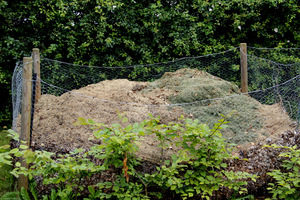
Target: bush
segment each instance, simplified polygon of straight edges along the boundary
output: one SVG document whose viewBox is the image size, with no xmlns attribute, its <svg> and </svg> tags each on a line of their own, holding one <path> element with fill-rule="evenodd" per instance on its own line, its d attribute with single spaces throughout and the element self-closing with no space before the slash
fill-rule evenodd
<svg viewBox="0 0 300 200">
<path fill-rule="evenodd" d="M 255 181 L 256 176 L 243 172 L 238 172 L 226 171 L 227 164 L 223 161 L 232 157 L 220 130 L 227 122 L 223 119 L 219 120 L 219 124 L 217 122 L 211 130 L 206 124 L 199 124 L 199 120 L 193 120 L 187 119 L 185 124 L 180 125 L 176 124 L 170 129 L 170 125 L 166 130 L 162 129 L 162 132 L 167 130 L 176 130 L 178 127 L 180 140 L 175 143 L 182 148 L 177 154 L 172 155 L 171 160 L 166 160 L 162 166 L 157 168 L 157 172 L 151 175 L 145 175 L 149 182 L 162 188 L 169 189 L 180 195 L 184 199 L 198 195 L 202 198 L 210 199 L 214 192 L 218 191 L 222 186 L 231 189 L 240 194 L 247 193 L 247 190 L 244 186 L 248 185 L 246 181 L 249 178 Z"/>
<path fill-rule="evenodd" d="M 275 144 L 270 145 L 272 146 L 267 146 L 267 145 L 264 147 L 275 148 L 281 148 L 286 151 L 282 152 L 279 156 L 280 156 L 284 158 L 282 166 L 281 164 L 282 169 L 278 169 L 271 171 L 273 172 L 266 173 L 269 175 L 274 178 L 276 182 L 274 183 L 269 183 L 269 187 L 268 189 L 272 195 L 272 199 L 280 199 L 291 200 L 298 199 L 300 195 L 300 155 L 300 150 L 299 148 L 298 150 L 296 145 L 292 147 L 284 146 L 279 146 Z"/>
<path fill-rule="evenodd" d="M 161 124 L 159 119 L 150 115 L 150 119 L 138 123 L 126 125 L 114 124 L 110 127 L 90 120 L 79 118 L 77 125 L 87 125 L 95 129 L 94 136 L 102 142 L 88 150 L 76 149 L 69 154 L 59 155 L 54 160 L 54 153 L 43 151 L 31 151 L 24 145 L 0 154 L 0 164 L 7 164 L 12 165 L 12 156 L 25 158 L 30 167 L 27 169 L 22 167 L 18 161 L 11 173 L 16 177 L 23 174 L 33 180 L 37 177 L 42 177 L 44 185 L 54 184 L 55 186 L 51 192 L 61 199 L 73 199 L 88 191 L 89 195 L 84 195 L 85 199 L 133 199 L 148 199 L 153 196 L 162 197 L 158 190 L 164 193 L 178 194 L 184 199 L 195 196 L 208 199 L 221 188 L 225 187 L 241 194 L 246 193 L 247 179 L 255 180 L 256 176 L 243 172 L 237 172 L 226 171 L 227 165 L 224 160 L 232 158 L 230 151 L 225 142 L 220 131 L 227 124 L 226 119 L 221 119 L 211 130 L 206 124 L 199 124 L 198 120 L 181 119 L 185 123 L 177 123 Z M 141 160 L 135 156 L 135 152 L 139 150 L 138 142 L 145 134 L 155 134 L 160 142 L 162 156 L 170 143 L 174 142 L 182 149 L 176 154 L 172 155 L 171 159 L 162 160 L 155 173 L 142 173 L 137 170 Z M 104 175 L 110 173 L 110 181 L 99 178 L 95 184 L 89 185 L 82 184 L 84 179 L 97 174 Z M 127 118 L 119 114 L 120 119 L 127 124 Z M 11 137 L 18 140 L 17 134 L 11 131 Z M 8 150 L 9 145 L 0 147 Z"/>
<path fill-rule="evenodd" d="M 7 165 L 5 165 L 0 167 L 0 197 L 6 192 L 10 191 L 12 189 L 13 181 L 13 176 L 9 173 L 12 169 L 11 166 Z M 6 135 L 9 134 L 5 129 L 4 131 L 0 131 L 0 146 L 8 145 L 10 141 L 10 138 Z M 0 149 L 0 153 L 4 153 L 10 150 L 8 149 Z"/>
</svg>

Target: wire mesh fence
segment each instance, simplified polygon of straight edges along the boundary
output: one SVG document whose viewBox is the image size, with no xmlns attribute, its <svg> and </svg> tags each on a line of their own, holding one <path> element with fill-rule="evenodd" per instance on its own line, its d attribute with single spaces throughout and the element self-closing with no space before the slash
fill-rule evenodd
<svg viewBox="0 0 300 200">
<path fill-rule="evenodd" d="M 266 104 L 274 104 L 274 102 L 278 102 L 289 115 L 292 119 L 296 120 L 298 116 L 299 98 L 300 89 L 299 86 L 299 80 L 298 75 L 300 74 L 299 49 L 264 49 L 266 48 L 258 49 L 250 47 L 250 53 L 248 56 L 248 61 L 249 83 L 249 87 L 250 91 L 263 90 L 268 88 L 272 88 L 274 94 L 269 94 L 266 96 L 264 96 L 264 100 L 259 102 Z M 253 95 L 254 98 L 257 98 L 257 95 Z M 264 55 L 266 57 L 256 57 Z M 284 83 L 289 83 L 287 87 Z"/>
<path fill-rule="evenodd" d="M 80 117 L 90 119 L 107 124 L 120 123 L 116 112 L 121 112 L 127 115 L 130 124 L 149 118 L 148 113 L 160 117 L 162 124 L 177 121 L 181 115 L 198 120 L 211 126 L 224 115 L 228 115 L 234 111 L 228 120 L 231 122 L 227 128 L 223 130 L 223 135 L 232 143 L 242 144 L 261 140 L 291 129 L 296 130 L 296 121 L 299 116 L 300 88 L 299 83 L 300 71 L 299 50 L 295 49 L 280 51 L 276 49 L 258 49 L 250 47 L 248 51 L 249 93 L 241 94 L 240 89 L 240 49 L 236 48 L 219 53 L 196 57 L 184 58 L 172 61 L 153 64 L 116 67 L 86 66 L 67 63 L 46 58 L 41 58 L 41 75 L 36 80 L 40 80 L 42 95 L 38 102 L 34 105 L 34 111 L 32 129 L 32 144 L 44 148 L 55 150 L 69 150 L 80 147 L 88 148 L 97 141 L 87 140 L 94 133 L 89 128 L 74 126 L 74 122 Z M 12 82 L 13 114 L 13 127 L 18 133 L 20 130 L 20 121 L 22 84 L 22 62 L 18 62 L 15 69 Z M 141 145 L 144 149 L 151 149 L 153 142 L 150 138 Z M 152 147 L 152 152 L 145 153 L 145 157 L 154 156 L 155 152 Z M 274 58 L 278 60 L 270 60 Z"/>
<path fill-rule="evenodd" d="M 173 72 L 182 68 L 192 68 L 206 71 L 209 73 L 229 81 L 239 81 L 239 73 L 238 75 L 239 68 L 237 65 L 239 61 L 239 50 L 237 48 L 219 53 L 196 57 L 191 57 L 183 58 L 171 61 L 152 64 L 127 66 L 106 67 L 96 66 L 85 66 L 67 63 L 44 58 L 41 61 L 43 66 L 41 70 L 41 77 L 45 82 L 70 90 L 88 85 L 88 84 L 97 83 L 104 80 L 121 79 L 125 78 L 132 81 L 153 81 L 163 76 L 165 72 Z"/>
<path fill-rule="evenodd" d="M 30 143 L 32 150 L 45 150 L 54 152 L 54 160 L 63 155 L 76 155 L 71 152 L 76 148 L 87 150 L 91 147 L 102 142 L 93 137 L 93 130 L 86 126 L 74 126 L 79 117 L 110 125 L 121 123 L 124 127 L 149 118 L 149 113 L 156 117 L 160 117 L 161 123 L 180 122 L 180 116 L 187 118 L 196 119 L 212 128 L 217 121 L 225 116 L 230 123 L 221 132 L 228 142 L 238 144 L 237 149 L 232 154 L 248 160 L 228 161 L 228 170 L 249 172 L 260 176 L 255 184 L 249 183 L 247 189 L 257 192 L 258 188 L 266 190 L 268 180 L 266 173 L 272 169 L 278 168 L 278 154 L 261 147 L 263 143 L 293 146 L 299 141 L 300 97 L 300 71 L 298 50 L 294 49 L 285 49 L 281 51 L 277 49 L 258 49 L 250 47 L 247 54 L 249 92 L 241 93 L 240 49 L 236 48 L 216 54 L 187 58 L 183 58 L 173 61 L 153 64 L 117 67 L 85 66 L 67 63 L 46 58 L 41 58 L 41 71 L 40 76 L 34 74 L 32 80 L 26 80 L 32 82 L 32 103 L 31 127 L 32 137 Z M 141 138 L 136 156 L 143 159 L 142 165 L 146 164 L 150 170 L 175 154 L 180 150 L 173 141 L 167 142 L 168 147 L 163 149 L 155 134 L 146 135 Z M 23 68 L 26 63 L 18 62 L 13 75 L 12 86 L 13 112 L 13 129 L 21 133 L 21 109 L 25 107 L 22 98 Z M 41 176 L 35 176 L 39 196 L 50 193 L 51 188 L 45 185 Z M 117 117 L 119 113 L 125 114 L 129 121 L 124 123 Z M 93 181 L 106 181 L 105 177 L 96 173 Z M 113 177 L 115 172 L 109 170 L 105 176 Z M 39 93 L 41 87 L 41 96 L 37 95 L 38 101 L 35 101 L 35 93 Z M 82 184 L 94 185 L 89 181 Z M 91 161 L 100 164 L 91 157 Z M 69 179 L 65 183 L 69 184 Z M 228 191 L 224 191 L 228 196 Z"/>
<path fill-rule="evenodd" d="M 252 91 L 260 89 L 264 89 L 280 84 L 289 80 L 300 74 L 300 60 L 299 49 L 295 48 L 287 49 L 277 49 L 261 48 L 257 48 L 249 47 L 248 54 L 248 65 L 249 65 L 248 69 L 249 73 L 249 84 Z"/>
</svg>

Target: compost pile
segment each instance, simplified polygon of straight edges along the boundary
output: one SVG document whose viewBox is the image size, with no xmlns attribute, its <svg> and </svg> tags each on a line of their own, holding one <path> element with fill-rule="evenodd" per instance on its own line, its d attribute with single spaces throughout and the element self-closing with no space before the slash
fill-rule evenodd
<svg viewBox="0 0 300 200">
<path fill-rule="evenodd" d="M 109 125 L 120 122 L 116 112 L 124 113 L 132 124 L 149 118 L 148 112 L 155 116 L 160 116 L 161 123 L 177 122 L 181 115 L 188 117 L 193 117 L 193 114 L 183 107 L 177 106 L 167 106 L 172 103 L 187 101 L 188 97 L 190 102 L 203 99 L 221 97 L 239 93 L 237 86 L 205 72 L 191 69 L 182 69 L 172 73 L 167 73 L 160 79 L 151 83 L 130 81 L 125 79 L 111 80 L 107 80 L 65 93 L 60 96 L 48 95 L 50 94 L 43 95 L 35 107 L 32 139 L 34 148 L 39 148 L 54 152 L 68 152 L 76 148 L 82 148 L 87 149 L 98 141 L 87 139 L 93 136 L 93 130 L 86 126 L 73 126 L 79 117 L 89 119 Z M 139 157 L 156 162 L 160 159 L 160 148 L 157 147 L 158 141 L 154 139 L 154 134 L 143 139 L 138 154 Z M 166 157 L 177 151 L 175 146 L 166 151 Z M 186 96 L 186 100 L 176 100 L 177 97 Z M 215 118 L 214 122 L 218 122 Z M 207 95 L 208 90 L 210 94 Z"/>
<path fill-rule="evenodd" d="M 41 96 L 41 98 L 35 106 L 32 136 L 33 146 L 36 149 L 43 149 L 54 152 L 68 152 L 76 148 L 80 148 L 87 149 L 98 141 L 87 139 L 93 136 L 93 130 L 86 126 L 73 126 L 79 117 L 89 119 L 109 125 L 121 122 L 117 115 L 117 112 L 124 113 L 132 124 L 149 118 L 148 113 L 161 117 L 161 123 L 177 122 L 181 115 L 191 118 L 198 119 L 202 123 L 206 123 L 211 127 L 221 118 L 220 114 L 227 115 L 233 110 L 236 110 L 236 114 L 228 119 L 231 123 L 224 133 L 224 136 L 230 141 L 239 144 L 253 142 L 259 138 L 265 139 L 268 137 L 273 137 L 289 129 L 291 121 L 285 120 L 287 116 L 283 114 L 278 105 L 263 105 L 248 96 L 241 95 L 237 86 L 229 82 L 205 72 L 194 69 L 185 68 L 172 72 L 165 73 L 163 77 L 151 83 L 130 81 L 125 79 L 112 80 L 108 80 L 86 86 L 79 89 L 67 92 L 60 96 L 56 96 L 47 94 Z M 155 136 L 146 136 L 149 137 L 141 141 L 139 156 L 144 159 L 155 161 L 160 160 L 159 155 L 160 149 L 157 147 L 158 141 L 153 138 Z M 171 147 L 166 155 L 170 155 L 176 152 L 176 147 Z M 219 99 L 217 98 L 231 96 L 236 95 L 232 98 Z M 191 104 L 183 104 L 181 103 L 200 102 Z M 167 106 L 174 103 L 178 106 Z M 207 99 L 217 99 L 207 101 Z"/>
<path fill-rule="evenodd" d="M 287 115 L 283 114 L 281 108 L 278 104 L 270 105 L 263 105 L 249 96 L 241 95 L 237 86 L 229 82 L 202 71 L 188 68 L 166 73 L 163 77 L 153 82 L 142 82 L 130 81 L 126 79 L 108 80 L 86 86 L 79 89 L 67 92 L 60 96 L 44 94 L 35 106 L 32 139 L 32 148 L 36 150 L 45 150 L 58 153 L 67 153 L 76 148 L 88 149 L 94 144 L 102 142 L 94 139 L 89 140 L 93 135 L 93 130 L 86 126 L 73 126 L 79 117 L 89 119 L 109 125 L 121 122 L 117 115 L 118 112 L 125 114 L 132 124 L 149 118 L 148 113 L 161 118 L 161 123 L 177 122 L 182 114 L 187 118 L 199 119 L 202 123 L 206 123 L 211 126 L 221 118 L 219 114 L 228 115 L 232 110 L 236 110 L 236 117 L 228 118 L 231 123 L 224 135 L 229 141 L 239 144 L 238 149 L 235 154 L 243 158 L 247 157 L 248 161 L 231 161 L 229 169 L 234 170 L 247 171 L 264 177 L 267 171 L 278 167 L 278 151 L 262 148 L 262 144 L 279 141 L 283 141 L 282 144 L 299 144 L 299 139 L 290 131 L 292 122 L 288 119 Z M 140 150 L 136 155 L 144 160 L 144 172 L 150 173 L 161 159 L 160 149 L 154 135 L 149 135 L 140 141 Z M 262 178 L 256 183 L 250 183 L 248 190 L 252 191 L 259 190 L 256 188 L 266 189 L 267 180 Z M 175 145 L 165 151 L 164 157 L 170 156 L 178 151 Z M 228 191 L 224 191 L 223 195 L 229 194 Z M 233 96 L 235 98 L 219 98 Z M 198 103 L 188 104 L 192 102 Z"/>
</svg>

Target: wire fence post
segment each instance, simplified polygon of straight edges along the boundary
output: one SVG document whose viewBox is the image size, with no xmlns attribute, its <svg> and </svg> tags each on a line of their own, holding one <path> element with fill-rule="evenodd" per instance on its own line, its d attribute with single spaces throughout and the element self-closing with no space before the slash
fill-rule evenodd
<svg viewBox="0 0 300 200">
<path fill-rule="evenodd" d="M 31 110 L 31 99 L 32 93 L 31 95 L 32 87 L 31 81 L 32 77 L 32 65 L 33 61 L 32 57 L 24 57 L 23 60 L 23 73 L 22 94 L 22 105 L 21 122 L 21 126 L 20 141 L 25 141 L 25 146 L 29 147 L 30 136 L 30 132 Z M 17 181 L 17 187 L 19 191 L 20 191 L 23 186 L 26 190 L 28 187 L 28 177 L 23 176 L 25 175 L 20 175 Z M 29 168 L 28 167 L 28 166 L 25 159 L 21 157 L 20 158 L 21 167 Z"/>
<path fill-rule="evenodd" d="M 38 74 L 34 73 L 32 79 L 32 92 L 31 103 L 32 101 L 31 106 L 32 104 L 31 111 L 31 118 L 30 129 L 30 133 L 29 148 L 31 148 L 32 140 L 32 133 L 33 127 L 34 111 L 36 99 L 36 90 L 37 84 L 36 86 L 37 82 L 37 75 Z"/>
<path fill-rule="evenodd" d="M 300 99 L 298 102 L 298 113 L 297 122 L 296 133 L 300 134 L 299 129 L 300 115 Z"/>
<path fill-rule="evenodd" d="M 33 48 L 33 57 L 34 73 L 35 73 L 37 77 L 36 82 L 36 90 L 35 103 L 37 103 L 41 96 L 41 90 L 40 73 L 40 56 L 39 49 L 37 48 Z"/>
<path fill-rule="evenodd" d="M 240 56 L 241 72 L 241 92 L 243 93 L 247 93 L 248 91 L 248 78 L 247 61 L 247 44 L 245 43 L 241 43 L 240 46 Z"/>
</svg>

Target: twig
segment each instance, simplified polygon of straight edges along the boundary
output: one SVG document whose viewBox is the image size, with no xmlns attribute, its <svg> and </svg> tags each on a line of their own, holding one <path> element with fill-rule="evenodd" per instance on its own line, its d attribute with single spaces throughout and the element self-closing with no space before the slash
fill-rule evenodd
<svg viewBox="0 0 300 200">
<path fill-rule="evenodd" d="M 145 195 L 148 196 L 147 188 L 148 184 L 145 184 L 145 183 L 141 178 L 137 172 L 134 172 L 138 175 L 137 176 L 141 181 L 145 187 Z"/>
</svg>

